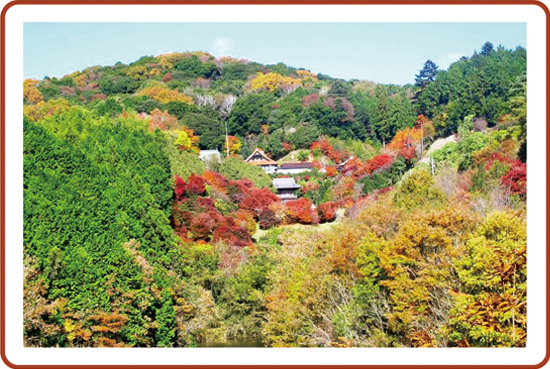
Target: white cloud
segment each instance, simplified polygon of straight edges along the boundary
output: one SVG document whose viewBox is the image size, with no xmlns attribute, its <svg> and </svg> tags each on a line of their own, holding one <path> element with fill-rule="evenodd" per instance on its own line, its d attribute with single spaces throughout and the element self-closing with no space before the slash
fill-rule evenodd
<svg viewBox="0 0 550 369">
<path fill-rule="evenodd" d="M 463 56 L 465 56 L 468 54 L 465 54 L 457 52 L 451 52 L 444 56 L 440 57 L 433 61 L 439 66 L 439 69 L 447 69 L 450 65 L 452 63 L 458 60 Z"/>
<path fill-rule="evenodd" d="M 222 56 L 228 56 L 228 53 L 232 51 L 233 49 L 233 42 L 231 39 L 227 38 L 217 38 L 214 42 L 213 51 L 214 55 L 219 57 Z"/>
</svg>

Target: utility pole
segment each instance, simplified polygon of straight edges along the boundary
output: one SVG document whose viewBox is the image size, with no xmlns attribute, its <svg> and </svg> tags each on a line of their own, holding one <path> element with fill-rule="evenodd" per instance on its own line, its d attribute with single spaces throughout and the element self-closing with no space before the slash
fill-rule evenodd
<svg viewBox="0 0 550 369">
<path fill-rule="evenodd" d="M 421 159 L 423 156 L 424 147 L 423 140 L 423 121 L 421 124 Z"/>
<path fill-rule="evenodd" d="M 229 157 L 229 144 L 228 133 L 227 120 L 225 120 L 224 123 L 225 123 L 226 137 L 226 147 L 227 157 Z"/>
</svg>

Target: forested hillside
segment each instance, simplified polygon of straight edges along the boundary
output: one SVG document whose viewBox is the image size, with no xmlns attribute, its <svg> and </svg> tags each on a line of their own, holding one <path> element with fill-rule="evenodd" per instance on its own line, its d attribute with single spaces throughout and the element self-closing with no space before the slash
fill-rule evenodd
<svg viewBox="0 0 550 369">
<path fill-rule="evenodd" d="M 266 65 L 229 57 L 217 58 L 203 51 L 146 56 L 129 65 L 93 66 L 63 77 L 24 81 L 24 338 L 26 346 L 115 347 L 173 347 L 235 345 L 353 347 L 526 346 L 526 49 L 496 49 L 487 41 L 481 50 L 440 70 L 430 59 L 420 68 L 414 85 L 382 85 L 370 81 L 342 80 L 285 65 Z M 309 170 L 295 174 L 271 174 L 244 161 L 257 147 L 279 163 L 311 163 Z M 271 180 L 290 176 L 300 187 L 296 200 L 282 202 Z M 200 149 L 220 151 L 222 160 L 199 158 Z"/>
</svg>

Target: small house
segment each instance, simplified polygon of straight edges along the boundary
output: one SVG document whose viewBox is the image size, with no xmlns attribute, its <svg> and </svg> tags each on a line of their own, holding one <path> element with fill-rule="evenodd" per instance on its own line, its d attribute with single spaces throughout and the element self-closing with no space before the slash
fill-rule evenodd
<svg viewBox="0 0 550 369">
<path fill-rule="evenodd" d="M 294 178 L 274 178 L 273 181 L 273 185 L 277 191 L 277 195 L 281 200 L 283 204 L 289 201 L 297 199 L 297 191 L 302 187 L 295 182 Z"/>
<path fill-rule="evenodd" d="M 217 150 L 200 150 L 199 157 L 202 161 L 212 161 L 221 162 L 221 156 L 220 152 L 216 149 Z"/>
<path fill-rule="evenodd" d="M 256 148 L 254 152 L 244 161 L 252 165 L 259 166 L 268 174 L 276 172 L 277 168 L 277 162 L 268 157 L 262 149 Z"/>
</svg>

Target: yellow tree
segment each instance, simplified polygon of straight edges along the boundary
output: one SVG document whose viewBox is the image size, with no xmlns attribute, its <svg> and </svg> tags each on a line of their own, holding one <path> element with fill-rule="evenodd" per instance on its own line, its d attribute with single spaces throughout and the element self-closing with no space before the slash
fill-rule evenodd
<svg viewBox="0 0 550 369">
<path fill-rule="evenodd" d="M 193 130 L 185 127 L 177 131 L 177 135 L 174 144 L 179 150 L 184 151 L 189 151 L 194 152 L 198 154 L 200 150 L 197 146 L 199 139 L 199 137 L 195 135 Z"/>
<path fill-rule="evenodd" d="M 296 88 L 302 84 L 301 80 L 290 77 L 283 76 L 277 73 L 270 72 L 266 74 L 259 72 L 255 78 L 251 82 L 251 90 L 265 90 L 269 92 L 272 92 L 284 86 L 292 86 L 296 87 Z"/>
<path fill-rule="evenodd" d="M 237 137 L 233 136 L 228 136 L 226 142 L 224 146 L 225 151 L 227 151 L 228 150 L 231 155 L 235 154 L 239 152 L 242 146 L 241 142 Z M 229 151 L 228 148 L 227 143 L 228 145 L 229 143 Z"/>
<path fill-rule="evenodd" d="M 176 90 L 172 90 L 166 87 L 162 86 L 151 86 L 144 89 L 137 93 L 137 96 L 147 96 L 164 104 L 174 101 L 187 103 L 188 104 L 193 104 L 193 99 L 190 97 Z"/>
<path fill-rule="evenodd" d="M 23 90 L 24 100 L 26 103 L 34 105 L 38 103 L 43 101 L 43 97 L 37 87 L 40 81 L 33 79 L 26 79 L 23 84 Z"/>
<path fill-rule="evenodd" d="M 458 275 L 463 285 L 464 291 L 455 293 L 456 306 L 452 311 L 448 326 L 450 341 L 459 346 L 485 346 L 524 347 L 526 343 L 526 327 L 527 323 L 526 306 L 527 269 L 526 268 L 527 234 L 525 214 L 517 212 L 495 212 L 487 217 L 484 222 L 468 240 L 468 255 L 457 263 Z"/>
</svg>

